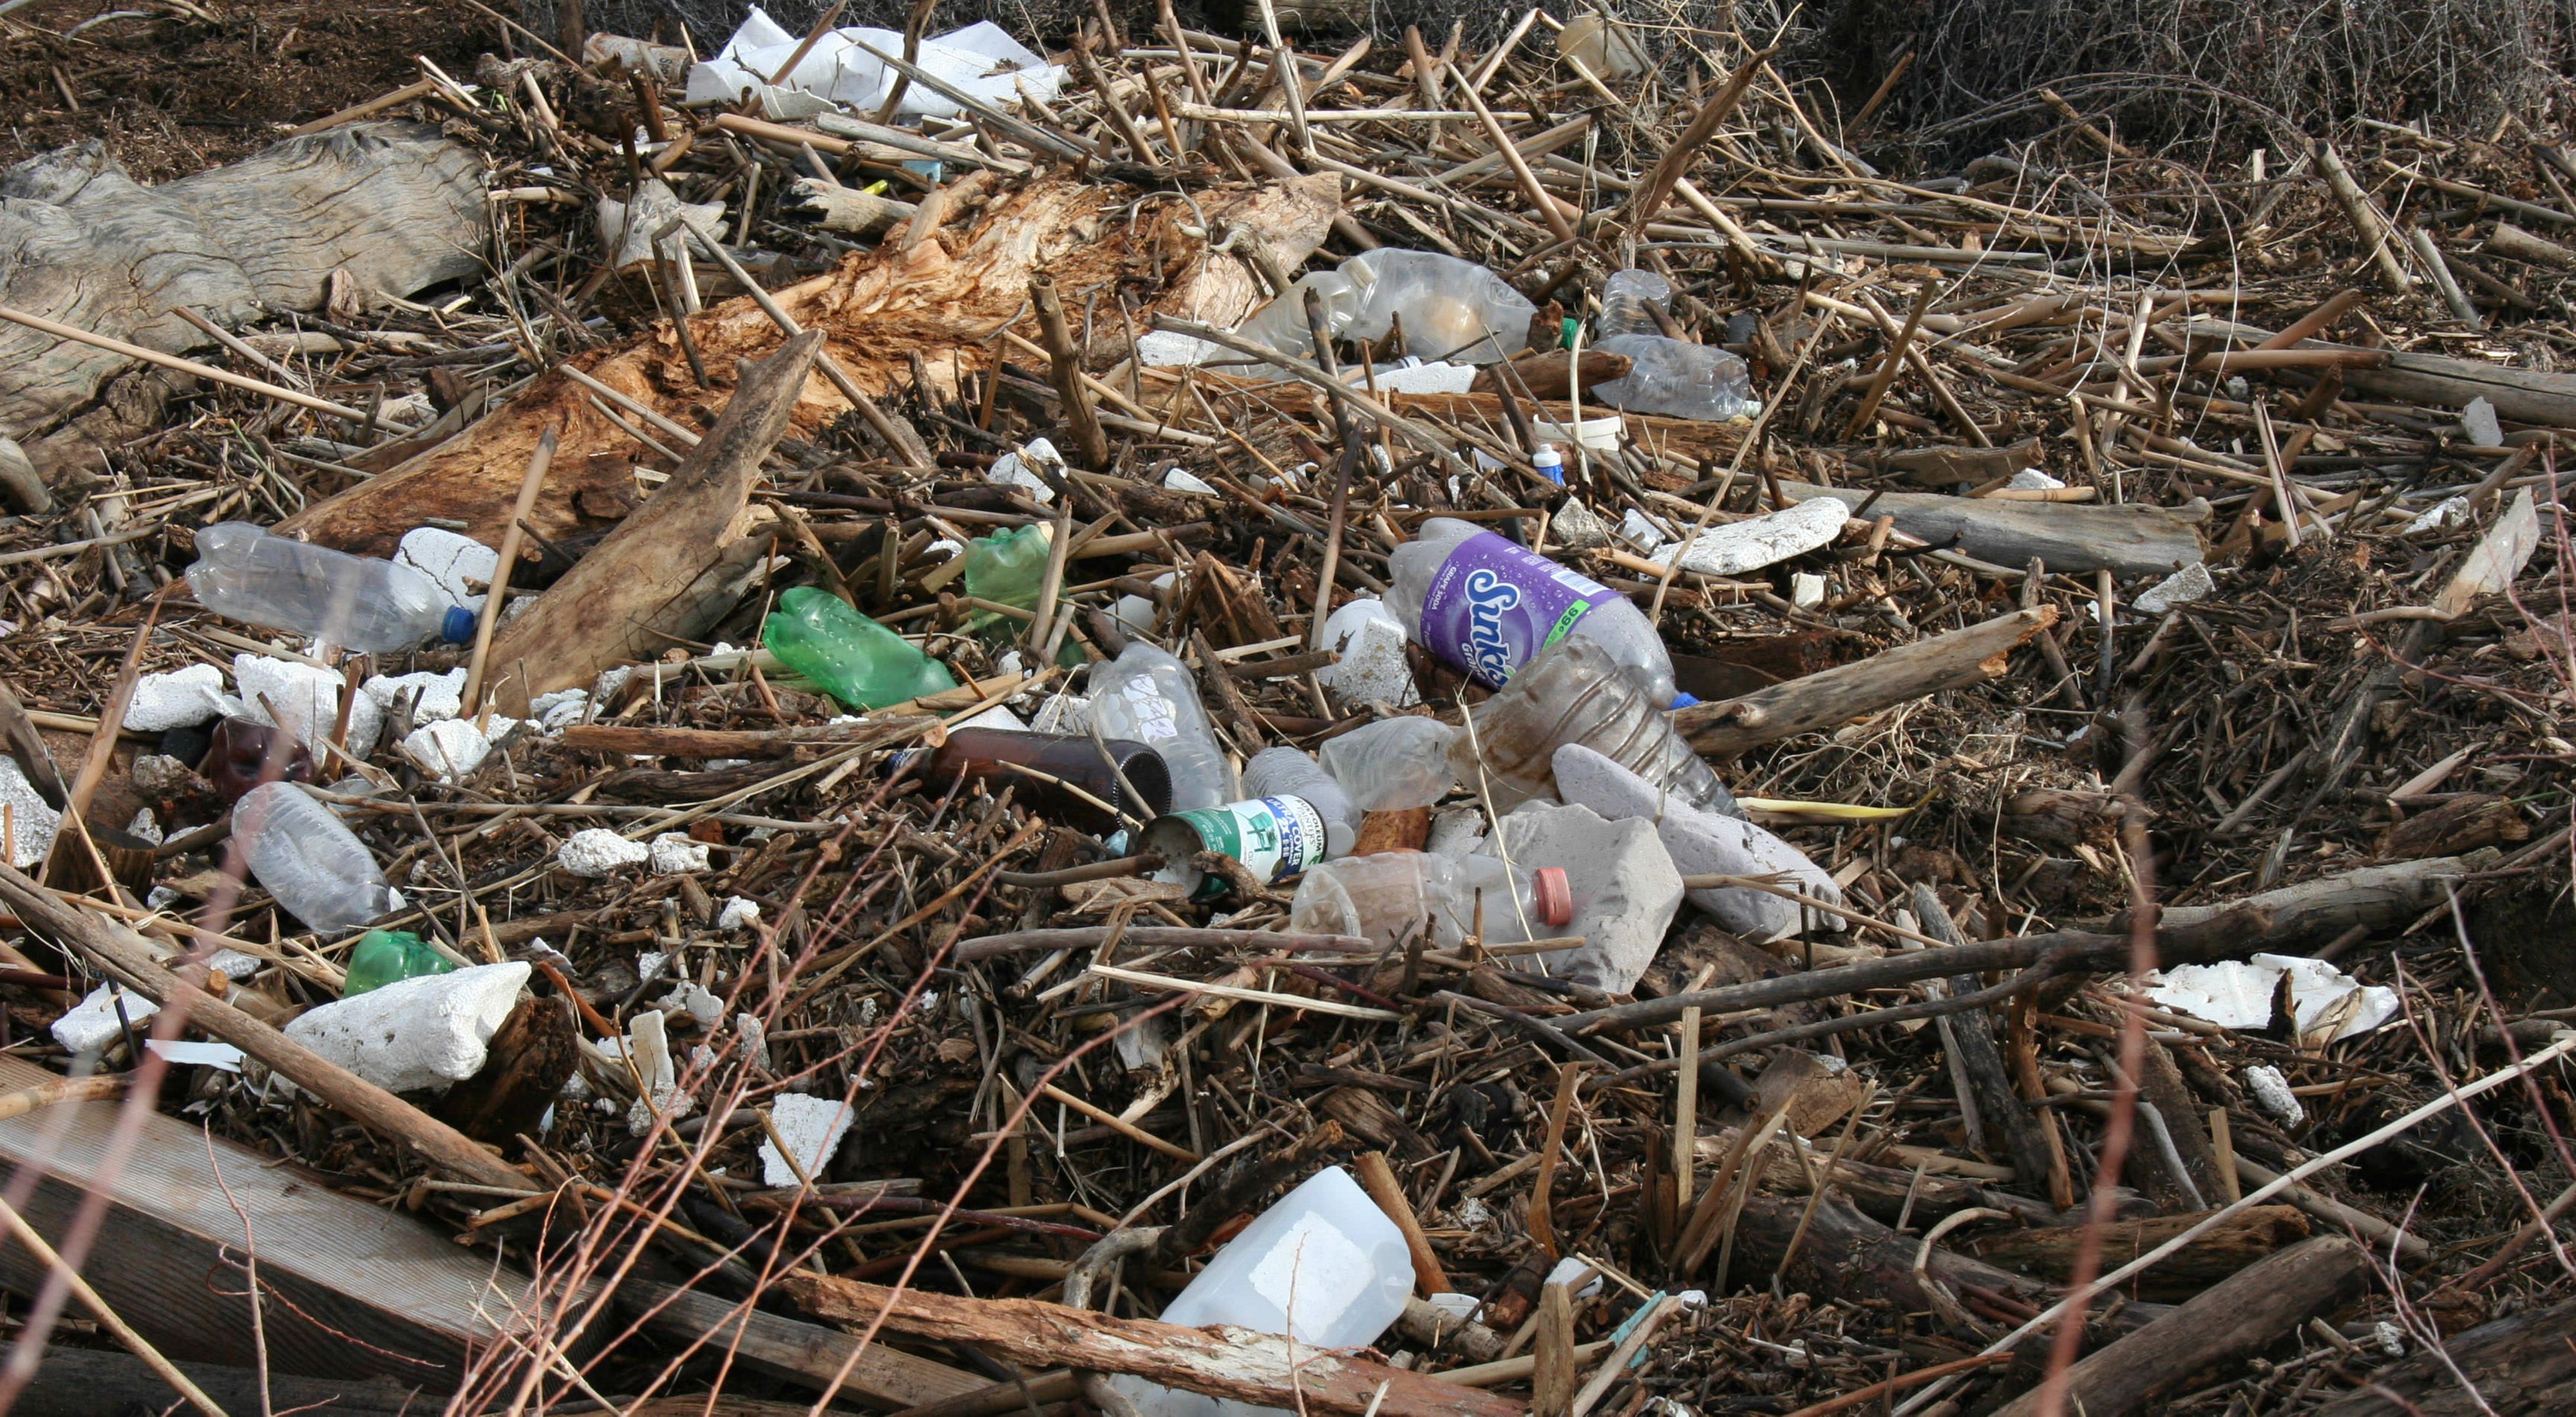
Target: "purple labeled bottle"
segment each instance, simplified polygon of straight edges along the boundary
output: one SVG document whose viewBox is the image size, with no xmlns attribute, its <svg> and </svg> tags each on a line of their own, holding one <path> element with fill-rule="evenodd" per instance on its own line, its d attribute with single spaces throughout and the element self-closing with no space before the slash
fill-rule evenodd
<svg viewBox="0 0 2576 1417">
<path fill-rule="evenodd" d="M 1389 554 L 1390 586 L 1384 602 L 1418 643 L 1487 688 L 1500 688 L 1544 648 L 1573 637 L 1592 640 L 1636 677 L 1655 705 L 1668 704 L 1675 693 L 1670 655 L 1653 625 L 1623 594 L 1464 520 L 1434 517 L 1424 522 L 1415 539 Z"/>
</svg>

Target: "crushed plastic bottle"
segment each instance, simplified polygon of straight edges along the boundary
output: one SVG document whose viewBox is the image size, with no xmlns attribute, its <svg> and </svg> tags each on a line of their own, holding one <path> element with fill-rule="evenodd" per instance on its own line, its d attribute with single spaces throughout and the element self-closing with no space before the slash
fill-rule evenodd
<svg viewBox="0 0 2576 1417">
<path fill-rule="evenodd" d="M 1350 257 L 1335 271 L 1309 273 L 1238 328 L 1241 336 L 1304 359 L 1315 357 L 1304 295 L 1310 288 L 1323 297 L 1327 338 L 1373 341 L 1388 335 L 1399 320 L 1405 333 L 1404 353 L 1428 361 L 1479 364 L 1496 363 L 1524 350 L 1535 305 L 1481 264 L 1435 252 L 1377 250 Z"/>
<path fill-rule="evenodd" d="M 1294 747 L 1282 746 L 1263 750 L 1246 763 L 1241 777 L 1246 795 L 1257 798 L 1292 794 L 1312 804 L 1323 818 L 1328 856 L 1348 855 L 1356 840 L 1363 813 L 1343 784 L 1316 763 L 1313 757 Z"/>
<path fill-rule="evenodd" d="M 1322 769 L 1346 789 L 1361 812 L 1411 809 L 1432 806 L 1456 784 L 1447 755 L 1458 730 L 1434 719 L 1416 715 L 1378 720 L 1323 743 L 1320 755 Z"/>
<path fill-rule="evenodd" d="M 1451 747 L 1451 765 L 1461 781 L 1474 788 L 1478 782 L 1478 754 L 1498 809 L 1553 791 L 1552 755 L 1561 744 L 1581 743 L 1695 807 L 1741 816 L 1730 794 L 1640 686 L 1632 670 L 1597 641 L 1569 637 L 1541 652 L 1501 691 L 1472 710 L 1474 733 L 1460 732 Z"/>
<path fill-rule="evenodd" d="M 355 997 L 403 979 L 448 973 L 459 967 L 427 945 L 418 935 L 405 931 L 370 930 L 361 936 L 349 955 L 341 997 Z"/>
<path fill-rule="evenodd" d="M 284 909 L 317 931 L 338 932 L 385 914 L 401 905 L 368 849 L 335 813 L 294 784 L 274 781 L 251 789 L 235 805 L 233 833 L 250 873 Z"/>
<path fill-rule="evenodd" d="M 1231 1325 L 1259 1333 L 1291 1336 L 1300 1348 L 1348 1350 L 1372 1343 L 1402 1314 L 1413 1284 L 1413 1268 L 1400 1230 L 1345 1171 L 1326 1167 L 1245 1226 L 1163 1310 L 1162 1321 L 1186 1326 Z M 1242 1417 L 1268 1409 L 1165 1388 L 1136 1377 L 1118 1376 L 1109 1382 L 1138 1407 L 1140 1417 Z"/>
<path fill-rule="evenodd" d="M 797 587 L 784 591 L 762 627 L 762 643 L 789 669 L 821 686 L 836 699 L 851 709 L 878 708 L 958 687 L 948 670 L 891 630 L 828 593 L 813 587 Z"/>
<path fill-rule="evenodd" d="M 1168 652 L 1142 640 L 1131 642 L 1116 660 L 1093 667 L 1091 681 L 1093 724 L 1105 735 L 1141 742 L 1160 754 L 1169 772 L 1173 812 L 1216 807 L 1240 798 L 1235 771 L 1219 745 L 1188 669 Z"/>
<path fill-rule="evenodd" d="M 1633 366 L 1625 376 L 1598 384 L 1587 392 L 1597 401 L 1627 411 L 1705 421 L 1722 421 L 1759 412 L 1760 404 L 1752 398 L 1749 370 L 1741 358 L 1722 349 L 1664 336 L 1653 311 L 1667 309 L 1672 287 L 1663 276 L 1649 271 L 1627 269 L 1613 273 L 1604 284 L 1595 350 L 1630 357 Z"/>
<path fill-rule="evenodd" d="M 1632 672 L 1658 707 L 1671 701 L 1674 689 L 1671 659 L 1655 626 L 1624 595 L 1466 521 L 1436 516 L 1423 522 L 1416 539 L 1392 551 L 1386 605 L 1419 644 L 1488 688 L 1501 688 L 1546 647 L 1572 639 L 1592 641 Z"/>
<path fill-rule="evenodd" d="M 453 603 L 434 579 L 410 567 L 273 535 L 250 523 L 224 522 L 197 532 L 198 559 L 184 574 L 199 601 L 221 615 L 261 627 L 288 631 L 363 654 L 411 650 L 435 638 L 462 645 L 473 640 L 477 616 Z"/>
<path fill-rule="evenodd" d="M 1035 523 L 973 540 L 966 549 L 963 577 L 969 596 L 1024 610 L 1035 610 L 1051 551 L 1053 528 L 1046 523 Z M 978 611 L 967 620 L 970 627 L 980 632 L 1008 618 L 990 611 Z"/>
<path fill-rule="evenodd" d="M 1290 903 L 1292 930 L 1361 936 L 1388 950 L 1408 942 L 1427 923 L 1427 941 L 1433 948 L 1453 949 L 1478 928 L 1480 904 L 1484 940 L 1495 944 L 1536 938 L 1532 930 L 1561 927 L 1572 918 L 1571 886 L 1563 869 L 1545 866 L 1534 872 L 1518 871 L 1491 857 L 1453 857 L 1417 851 L 1397 850 L 1326 862 L 1307 871 Z"/>
</svg>

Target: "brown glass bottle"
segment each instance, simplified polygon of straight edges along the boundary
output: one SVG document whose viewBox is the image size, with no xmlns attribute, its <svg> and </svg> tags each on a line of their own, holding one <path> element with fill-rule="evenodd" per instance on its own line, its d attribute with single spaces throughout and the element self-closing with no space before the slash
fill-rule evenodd
<svg viewBox="0 0 2576 1417">
<path fill-rule="evenodd" d="M 942 789 L 960 775 L 985 783 L 992 792 L 1016 785 L 1015 800 L 1078 829 L 1096 832 L 1112 831 L 1119 823 L 1098 804 L 1112 804 L 1142 822 L 1168 812 L 1172 790 L 1166 765 L 1156 750 L 1135 741 L 981 728 L 952 729 L 944 745 L 931 751 L 921 770 L 924 780 Z"/>
<path fill-rule="evenodd" d="M 316 765 L 309 751 L 286 730 L 241 718 L 226 718 L 217 724 L 206 756 L 200 767 L 201 774 L 228 806 L 261 783 L 281 780 L 305 782 L 315 781 Z"/>
</svg>

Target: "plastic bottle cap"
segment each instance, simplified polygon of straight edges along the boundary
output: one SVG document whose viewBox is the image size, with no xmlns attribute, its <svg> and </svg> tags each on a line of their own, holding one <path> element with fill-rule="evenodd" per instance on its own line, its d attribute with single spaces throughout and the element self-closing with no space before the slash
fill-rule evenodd
<svg viewBox="0 0 2576 1417">
<path fill-rule="evenodd" d="M 1667 711 L 1677 710 L 1697 705 L 1702 702 L 1700 698 L 1685 691 L 1676 691 L 1670 702 L 1666 705 Z"/>
<path fill-rule="evenodd" d="M 1532 876 L 1533 902 L 1542 921 L 1552 927 L 1561 927 L 1569 923 L 1574 916 L 1568 875 L 1561 867 L 1544 867 L 1536 870 Z"/>
<path fill-rule="evenodd" d="M 454 644 L 469 644 L 474 640 L 479 618 L 476 612 L 462 606 L 450 606 L 445 613 L 441 628 L 442 638 Z"/>
</svg>

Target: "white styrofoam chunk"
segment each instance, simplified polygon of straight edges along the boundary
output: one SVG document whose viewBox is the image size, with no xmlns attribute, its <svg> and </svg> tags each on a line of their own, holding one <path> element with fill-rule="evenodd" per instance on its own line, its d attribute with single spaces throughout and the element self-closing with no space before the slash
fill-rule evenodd
<svg viewBox="0 0 2576 1417">
<path fill-rule="evenodd" d="M 124 1022 L 139 1030 L 160 1006 L 142 995 L 111 984 L 101 984 L 54 1022 L 50 1031 L 56 1042 L 75 1055 L 92 1054 L 104 1049 L 124 1036 L 119 1019 L 119 1005 L 121 1000 Z"/>
<path fill-rule="evenodd" d="M 677 1008 L 686 1012 L 703 1029 L 712 1029 L 723 1020 L 723 1002 L 721 998 L 694 981 L 683 980 L 678 982 L 670 993 L 653 1004 L 654 1008 L 667 1010 Z"/>
<path fill-rule="evenodd" d="M 517 721 L 495 717 L 491 720 L 492 734 L 488 735 L 471 720 L 456 718 L 434 721 L 417 729 L 403 740 L 404 748 L 418 764 L 445 782 L 455 782 L 471 774 L 492 751 L 494 737 Z"/>
<path fill-rule="evenodd" d="M 1677 552 L 1666 548 L 1652 558 L 1669 564 L 1678 554 L 1682 569 L 1705 575 L 1732 575 L 1761 569 L 1830 544 L 1841 532 L 1850 510 L 1839 498 L 1819 497 L 1748 520 L 1703 530 L 1687 546 Z"/>
<path fill-rule="evenodd" d="M 741 1041 L 741 1056 L 747 1066 L 764 1071 L 771 1069 L 772 1062 L 767 1043 L 765 1026 L 757 1015 L 743 1012 L 735 1017 L 734 1024 Z"/>
<path fill-rule="evenodd" d="M 374 675 L 361 684 L 362 690 L 382 711 L 390 713 L 404 697 L 415 700 L 411 718 L 415 724 L 453 718 L 462 712 L 462 693 L 467 670 L 459 667 L 445 672 L 423 671 L 392 676 Z"/>
<path fill-rule="evenodd" d="M 710 870 L 709 845 L 692 839 L 683 833 L 665 832 L 656 836 L 647 849 L 651 872 L 657 875 L 690 874 Z"/>
<path fill-rule="evenodd" d="M 2503 434 L 2496 407 L 2482 396 L 2472 399 L 2462 412 L 2460 426 L 2469 443 L 2479 447 L 2498 447 L 2503 445 Z"/>
<path fill-rule="evenodd" d="M 2305 1110 L 2285 1076 L 2277 1067 L 2267 1064 L 2248 1066 L 2240 1074 L 2257 1110 L 2284 1127 L 2293 1126 L 2304 1120 Z"/>
<path fill-rule="evenodd" d="M 650 1129 L 656 1116 L 666 1115 L 675 1119 L 686 1115 L 694 1107 L 694 1099 L 679 1090 L 677 1070 L 672 1060 L 665 1016 L 657 1010 L 644 1010 L 633 1016 L 625 1043 L 627 1055 L 633 1060 L 644 1092 L 629 1108 L 629 1132 L 639 1135 Z"/>
<path fill-rule="evenodd" d="M 838 1099 L 782 1092 L 771 1099 L 770 1122 L 778 1137 L 786 1142 L 789 1150 L 782 1152 L 774 1140 L 764 1140 L 759 1149 L 766 1185 L 785 1188 L 800 1183 L 795 1168 L 801 1167 L 807 1179 L 817 1179 L 835 1156 L 854 1119 L 853 1109 Z M 792 1154 L 796 1167 L 788 1164 Z"/>
<path fill-rule="evenodd" d="M 246 1053 L 233 1045 L 212 1041 L 174 1040 L 147 1038 L 142 1041 L 146 1049 L 173 1065 L 186 1066 L 210 1066 L 226 1072 L 239 1073 Z"/>
<path fill-rule="evenodd" d="M 2448 497 L 2417 516 L 2403 528 L 2403 533 L 2409 535 L 2442 530 L 2468 523 L 2472 515 L 2470 500 L 2464 495 Z"/>
<path fill-rule="evenodd" d="M 2012 475 L 2007 484 L 2007 489 L 2026 491 L 2063 489 L 2067 484 L 2044 471 L 2036 468 L 2025 468 Z"/>
<path fill-rule="evenodd" d="M 1371 375 L 1379 391 L 1409 394 L 1461 394 L 1467 392 L 1478 372 L 1475 365 L 1434 361 L 1407 367 L 1380 368 Z M 1354 378 L 1349 381 L 1358 384 L 1360 380 Z"/>
<path fill-rule="evenodd" d="M 337 720 L 344 682 L 340 675 L 314 665 L 243 652 L 234 658 L 234 675 L 247 718 L 284 728 L 313 751 L 317 759 Z M 383 710 L 370 695 L 361 692 L 353 698 L 345 748 L 361 760 L 373 752 L 382 726 Z"/>
<path fill-rule="evenodd" d="M 23 869 L 45 859 L 61 823 L 61 814 L 50 806 L 25 775 L 14 756 L 0 755 L 0 807 L 5 807 L 9 822 L 8 854 L 12 865 Z"/>
<path fill-rule="evenodd" d="M 2328 962 L 2311 958 L 2258 953 L 2247 960 L 2176 966 L 2149 989 L 2149 997 L 2159 1005 L 2230 1028 L 2259 1029 L 2273 1021 L 2279 983 L 2285 975 L 2289 978 L 2296 1027 L 2302 1037 L 2331 1023 L 2335 1027 L 2329 1043 L 2375 1030 L 2396 1014 L 2400 1002 L 2392 989 L 2361 984 Z"/>
<path fill-rule="evenodd" d="M 1558 545 L 1573 550 L 1595 549 L 1608 544 L 1610 532 L 1608 524 L 1596 513 L 1579 501 L 1569 500 L 1552 514 L 1548 529 L 1549 538 Z"/>
<path fill-rule="evenodd" d="M 1158 330 L 1139 335 L 1135 342 L 1135 359 L 1143 367 L 1188 367 L 1228 357 L 1231 352 L 1223 347 L 1190 335 Z"/>
<path fill-rule="evenodd" d="M 1792 603 L 1796 608 L 1811 610 L 1818 608 L 1824 603 L 1827 586 L 1825 577 L 1819 574 L 1804 572 L 1795 572 L 1792 576 Z"/>
<path fill-rule="evenodd" d="M 1165 490 L 1198 495 L 1214 495 L 1218 492 L 1214 486 L 1177 466 L 1167 470 L 1163 483 Z"/>
<path fill-rule="evenodd" d="M 417 569 L 437 583 L 452 603 L 479 612 L 485 595 L 468 589 L 468 582 L 489 586 L 498 567 L 498 552 L 475 539 L 439 527 L 420 527 L 406 533 L 400 540 L 394 561 Z"/>
<path fill-rule="evenodd" d="M 199 663 L 174 671 L 141 675 L 136 681 L 133 695 L 121 722 L 123 729 L 151 734 L 204 723 L 237 707 L 224 693 L 224 672 L 214 664 Z"/>
<path fill-rule="evenodd" d="M 1041 467 L 1062 476 L 1066 466 L 1065 461 L 1050 440 L 1039 436 L 1030 440 L 1019 450 L 1003 454 L 987 469 L 986 476 L 990 483 L 1024 488 L 1041 505 L 1049 503 L 1054 499 L 1054 489 L 1033 469 Z"/>
<path fill-rule="evenodd" d="M 717 921 L 717 929 L 729 931 L 756 926 L 760 921 L 762 913 L 760 903 L 747 897 L 737 895 L 728 899 L 720 910 Z"/>
<path fill-rule="evenodd" d="M 2132 602 L 2134 608 L 2145 614 L 2164 614 L 2175 606 L 2205 599 L 2215 591 L 2214 581 L 2204 563 L 2192 562 L 2138 595 Z"/>
<path fill-rule="evenodd" d="M 646 862 L 653 854 L 651 848 L 605 828 L 587 828 L 573 834 L 558 850 L 557 862 L 561 868 L 576 876 L 591 878 L 606 877 L 621 868 Z"/>
<path fill-rule="evenodd" d="M 1421 701 L 1406 649 L 1407 637 L 1402 623 L 1375 598 L 1365 598 L 1345 603 L 1326 618 L 1324 644 L 1341 655 L 1339 662 L 1316 671 L 1318 682 L 1353 703 L 1383 703 L 1396 708 L 1408 707 Z"/>
<path fill-rule="evenodd" d="M 473 1076 L 485 1064 L 488 1042 L 516 1006 L 532 966 L 513 961 L 400 980 L 360 995 L 319 1006 L 287 1024 L 286 1035 L 373 1083 L 395 1092 L 444 1087 Z"/>
</svg>

